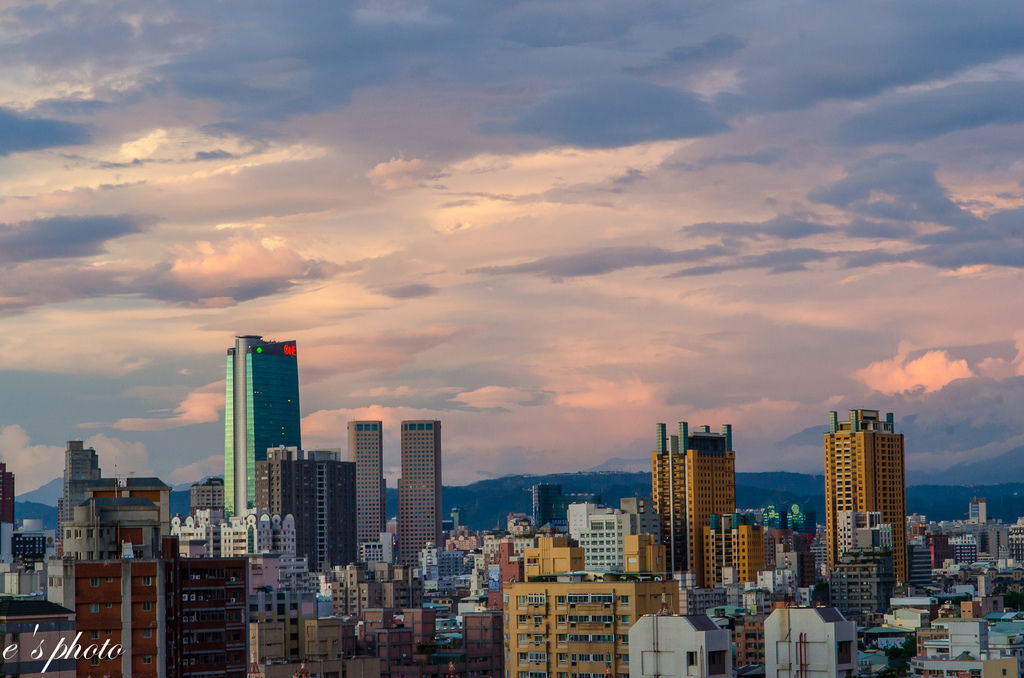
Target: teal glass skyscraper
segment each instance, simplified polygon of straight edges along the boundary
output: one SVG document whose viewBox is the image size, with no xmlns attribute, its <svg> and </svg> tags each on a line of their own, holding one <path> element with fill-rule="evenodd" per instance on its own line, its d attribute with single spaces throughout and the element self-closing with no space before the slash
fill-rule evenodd
<svg viewBox="0 0 1024 678">
<path fill-rule="evenodd" d="M 240 515 L 248 508 L 254 508 L 255 492 L 255 463 L 267 460 L 267 448 L 282 446 L 301 448 L 296 341 L 269 342 L 256 335 L 236 336 L 235 347 L 227 350 L 226 373 L 224 500 L 226 516 Z"/>
</svg>

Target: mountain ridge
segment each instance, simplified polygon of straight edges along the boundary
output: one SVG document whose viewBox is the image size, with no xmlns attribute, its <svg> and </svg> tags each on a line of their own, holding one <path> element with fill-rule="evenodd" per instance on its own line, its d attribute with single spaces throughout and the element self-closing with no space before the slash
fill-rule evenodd
<svg viewBox="0 0 1024 678">
<path fill-rule="evenodd" d="M 619 498 L 636 496 L 650 497 L 650 472 L 579 471 L 581 472 L 534 475 L 521 474 L 485 479 L 467 485 L 443 487 L 443 516 L 447 517 L 454 506 L 463 508 L 467 527 L 483 530 L 504 527 L 509 512 L 532 513 L 531 486 L 540 483 L 560 484 L 565 494 L 587 492 L 599 494 L 606 505 L 617 506 Z M 1011 522 L 1024 514 L 1024 483 L 951 485 L 945 484 L 910 485 L 907 489 L 908 513 L 921 513 L 934 520 L 965 519 L 971 496 L 987 497 L 989 517 Z M 783 504 L 799 503 L 807 510 L 816 510 L 819 523 L 824 521 L 824 479 L 822 475 L 780 471 L 765 472 L 740 472 L 736 474 L 736 502 L 739 509 L 761 508 L 770 503 Z M 15 502 L 17 519 L 42 518 L 48 528 L 56 527 L 56 506 L 25 500 L 20 496 Z M 170 497 L 171 513 L 188 514 L 190 507 L 189 490 L 172 490 Z M 397 513 L 397 489 L 390 486 L 387 490 L 388 516 Z"/>
</svg>

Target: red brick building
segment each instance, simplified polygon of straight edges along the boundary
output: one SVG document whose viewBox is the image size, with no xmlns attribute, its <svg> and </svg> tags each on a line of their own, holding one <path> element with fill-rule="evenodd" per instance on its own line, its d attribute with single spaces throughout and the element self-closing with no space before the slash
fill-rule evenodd
<svg viewBox="0 0 1024 678">
<path fill-rule="evenodd" d="M 83 634 L 82 642 L 102 644 L 106 640 L 122 646 L 123 654 L 119 660 L 106 661 L 79 659 L 77 667 L 77 676 L 119 678 L 125 675 L 161 675 L 166 668 L 165 627 L 158 622 L 165 617 L 166 583 L 160 561 L 156 559 L 134 559 L 97 561 L 52 561 L 60 570 L 52 568 L 48 571 L 48 596 L 51 601 L 75 611 L 77 630 Z"/>
<path fill-rule="evenodd" d="M 168 583 L 166 644 L 169 676 L 245 676 L 247 669 L 248 618 L 246 609 L 247 575 L 247 560 L 242 558 L 173 558 L 165 560 L 166 579 Z"/>
<path fill-rule="evenodd" d="M 499 611 L 503 610 L 503 586 L 508 583 L 524 581 L 524 561 L 521 555 L 515 554 L 515 543 L 511 540 L 498 543 L 498 549 L 495 561 L 492 565 L 498 567 L 498 579 L 496 583 L 489 581 L 487 609 Z"/>
<path fill-rule="evenodd" d="M 245 676 L 247 668 L 246 559 L 179 559 L 176 539 L 164 539 L 163 551 L 176 555 L 166 558 L 52 561 L 48 573 L 48 596 L 51 601 L 75 611 L 77 630 L 83 634 L 82 643 L 102 643 L 107 640 L 124 647 L 120 661 L 78 660 L 77 675 L 116 678 L 127 675 L 180 677 L 197 676 Z"/>
</svg>

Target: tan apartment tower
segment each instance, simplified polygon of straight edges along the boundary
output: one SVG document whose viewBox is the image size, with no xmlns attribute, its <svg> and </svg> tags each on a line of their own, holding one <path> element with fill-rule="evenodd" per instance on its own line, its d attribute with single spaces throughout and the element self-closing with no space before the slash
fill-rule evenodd
<svg viewBox="0 0 1024 678">
<path fill-rule="evenodd" d="M 383 473 L 382 421 L 351 421 L 347 424 L 349 461 L 356 463 L 356 518 L 358 543 L 379 541 L 379 535 L 386 531 L 386 486 Z"/>
<path fill-rule="evenodd" d="M 707 425 L 691 433 L 687 422 L 678 422 L 678 435 L 668 436 L 665 423 L 657 424 L 656 448 L 652 455 L 652 490 L 653 502 L 661 522 L 661 542 L 667 548 L 669 568 L 675 572 L 690 570 L 694 573 L 698 586 L 704 586 L 704 527 L 709 526 L 711 514 L 732 514 L 735 510 L 735 453 L 732 448 L 732 425 L 722 425 L 721 433 L 712 433 Z"/>
<path fill-rule="evenodd" d="M 849 421 L 840 422 L 835 411 L 829 413 L 829 431 L 824 434 L 825 488 L 828 568 L 832 571 L 839 559 L 838 516 L 840 511 L 880 512 L 882 523 L 892 525 L 894 575 L 901 583 L 907 580 L 906 507 L 904 452 L 904 435 L 896 432 L 892 412 L 883 421 L 876 410 L 855 409 L 849 411 Z"/>
<path fill-rule="evenodd" d="M 398 483 L 399 506 L 398 517 L 399 563 L 405 565 L 414 565 L 418 563 L 419 554 L 429 541 L 443 548 L 441 525 L 442 498 L 441 493 L 441 422 L 436 420 L 418 420 L 401 422 L 401 457 L 402 475 Z"/>
</svg>

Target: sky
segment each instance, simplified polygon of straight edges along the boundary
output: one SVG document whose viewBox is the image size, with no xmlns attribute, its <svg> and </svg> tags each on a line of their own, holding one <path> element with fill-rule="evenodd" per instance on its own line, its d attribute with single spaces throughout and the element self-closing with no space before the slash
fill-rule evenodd
<svg viewBox="0 0 1024 678">
<path fill-rule="evenodd" d="M 457 485 L 504 474 L 573 471 L 650 456 L 656 422 L 734 426 L 738 470 L 820 470 L 827 411 L 861 407 L 896 412 L 911 473 L 996 457 L 1024 443 L 1024 158 L 1024 5 L 1017 1 L 713 2 L 407 2 L 7 1 L 0 15 L 0 456 L 16 474 L 19 494 L 61 475 L 64 441 L 81 438 L 98 450 L 105 475 L 155 474 L 176 484 L 223 472 L 223 359 L 236 333 L 297 340 L 304 447 L 345 447 L 345 424 L 355 418 L 383 419 L 389 481 L 398 477 L 398 422 L 418 417 L 443 420 L 444 482 Z"/>
</svg>

